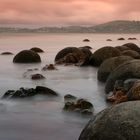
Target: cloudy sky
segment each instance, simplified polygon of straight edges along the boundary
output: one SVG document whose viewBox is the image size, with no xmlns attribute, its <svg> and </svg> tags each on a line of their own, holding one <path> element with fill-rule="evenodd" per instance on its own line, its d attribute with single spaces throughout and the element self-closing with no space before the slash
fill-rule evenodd
<svg viewBox="0 0 140 140">
<path fill-rule="evenodd" d="M 76 25 L 91 25 L 105 22 L 113 20 L 140 20 L 140 0 L 0 0 L 0 23 L 1 25 L 10 24 L 16 25 L 20 24 L 25 25 L 45 25 L 49 26 Z"/>
</svg>

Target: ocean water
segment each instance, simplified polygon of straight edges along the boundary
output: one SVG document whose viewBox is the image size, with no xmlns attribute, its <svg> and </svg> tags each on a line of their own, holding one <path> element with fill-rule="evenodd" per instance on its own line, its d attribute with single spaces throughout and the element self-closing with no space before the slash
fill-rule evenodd
<svg viewBox="0 0 140 140">
<path fill-rule="evenodd" d="M 58 70 L 54 71 L 41 71 L 41 68 L 47 64 L 54 63 L 54 59 L 57 52 L 66 47 L 72 46 L 77 47 L 81 47 L 87 45 L 93 47 L 92 52 L 104 46 L 116 46 L 121 45 L 125 43 L 132 42 L 140 45 L 140 34 L 0 34 L 0 53 L 6 51 L 10 51 L 14 53 L 14 55 L 4 56 L 0 55 L 0 98 L 8 89 L 17 89 L 21 87 L 28 87 L 33 88 L 39 85 L 46 86 L 54 90 L 61 95 L 57 98 L 36 97 L 30 100 L 23 100 L 11 101 L 0 100 L 0 140 L 56 140 L 77 140 L 82 130 L 90 118 L 85 117 L 78 115 L 70 113 L 66 113 L 62 110 L 64 103 L 63 96 L 66 94 L 72 94 L 80 98 L 84 98 L 92 102 L 94 106 L 94 114 L 109 106 L 108 105 L 105 100 L 104 86 L 105 85 L 97 81 L 97 68 L 91 67 L 62 66 L 57 66 Z M 45 53 L 40 54 L 43 63 L 37 64 L 14 64 L 12 61 L 15 54 L 22 50 L 31 48 L 34 47 L 39 47 L 45 51 Z M 39 70 L 34 72 L 43 74 L 46 78 L 45 80 L 33 81 L 30 78 L 31 72 L 25 72 L 30 68 L 38 68 Z M 136 37 L 138 40 L 130 41 L 126 40 L 129 37 Z M 119 41 L 116 39 L 121 37 L 127 38 L 123 41 Z M 91 42 L 84 42 L 81 40 L 88 38 Z M 112 42 L 108 42 L 105 40 L 109 38 L 112 39 Z"/>
</svg>

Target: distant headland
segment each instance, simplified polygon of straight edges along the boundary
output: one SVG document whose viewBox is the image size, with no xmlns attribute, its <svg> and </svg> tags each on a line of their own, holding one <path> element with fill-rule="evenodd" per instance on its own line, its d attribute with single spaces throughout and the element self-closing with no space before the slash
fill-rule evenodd
<svg viewBox="0 0 140 140">
<path fill-rule="evenodd" d="M 113 21 L 97 25 L 91 26 L 75 26 L 57 27 L 47 27 L 33 28 L 29 28 L 11 27 L 0 27 L 0 33 L 140 33 L 140 21 L 136 21 L 120 20 L 115 20 L 117 21 Z"/>
</svg>

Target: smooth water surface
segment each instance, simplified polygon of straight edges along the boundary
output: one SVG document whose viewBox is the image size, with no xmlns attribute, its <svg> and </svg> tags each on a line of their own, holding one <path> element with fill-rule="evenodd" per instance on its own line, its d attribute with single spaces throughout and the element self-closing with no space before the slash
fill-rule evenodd
<svg viewBox="0 0 140 140">
<path fill-rule="evenodd" d="M 0 55 L 0 96 L 2 96 L 7 90 L 12 89 L 17 89 L 21 87 L 34 87 L 38 85 L 46 86 L 54 90 L 60 94 L 60 97 L 56 98 L 36 97 L 31 100 L 13 101 L 8 101 L 0 100 L 0 139 L 3 140 L 66 140 L 77 140 L 80 133 L 83 128 L 89 120 L 91 118 L 85 118 L 79 115 L 68 113 L 62 111 L 64 104 L 63 96 L 66 94 L 72 94 L 78 97 L 87 99 L 92 102 L 94 106 L 94 110 L 95 114 L 108 106 L 105 101 L 104 84 L 99 83 L 97 80 L 97 68 L 91 67 L 62 66 L 57 66 L 58 71 L 41 71 L 41 68 L 47 64 L 54 63 L 54 59 L 57 52 L 64 48 L 69 46 L 80 47 L 88 45 L 92 47 L 93 52 L 99 48 L 106 46 L 117 46 L 131 41 L 126 40 L 124 41 L 117 41 L 117 38 L 122 37 L 126 38 L 131 37 L 135 37 L 139 40 L 132 41 L 140 46 L 140 38 L 139 34 L 127 34 L 114 34 L 116 35 L 110 34 L 0 34 L 0 53 L 6 51 L 10 51 L 15 54 L 22 50 L 27 49 L 34 47 L 39 47 L 45 51 L 45 53 L 40 54 L 43 63 L 37 64 L 13 64 L 12 62 L 14 55 L 4 56 Z M 38 81 L 31 81 L 30 76 L 33 72 L 42 73 L 47 79 Z M 25 72 L 30 68 L 38 68 L 38 71 L 30 72 Z M 90 42 L 83 42 L 82 40 L 86 38 L 90 39 Z M 108 42 L 105 40 L 109 38 L 112 39 L 112 42 Z"/>
</svg>

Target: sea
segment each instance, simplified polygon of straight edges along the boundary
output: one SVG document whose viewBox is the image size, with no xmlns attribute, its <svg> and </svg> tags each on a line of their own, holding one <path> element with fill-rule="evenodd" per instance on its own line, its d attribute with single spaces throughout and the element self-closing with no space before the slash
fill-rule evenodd
<svg viewBox="0 0 140 140">
<path fill-rule="evenodd" d="M 34 88 L 37 86 L 45 86 L 52 89 L 57 92 L 61 96 L 55 98 L 41 97 L 34 97 L 33 99 L 21 100 L 4 100 L 0 99 L 0 140 L 68 140 L 77 140 L 81 132 L 85 126 L 92 117 L 85 117 L 78 114 L 63 111 L 64 103 L 64 95 L 69 94 L 75 95 L 79 98 L 83 98 L 86 99 L 92 103 L 94 107 L 94 115 L 111 105 L 107 104 L 105 99 L 106 97 L 104 90 L 105 85 L 97 80 L 97 72 L 98 68 L 89 66 L 89 67 L 66 66 L 60 65 L 56 66 L 58 70 L 52 71 L 42 71 L 41 69 L 46 65 L 54 63 L 54 59 L 57 53 L 61 50 L 66 47 L 76 47 L 91 46 L 93 52 L 102 47 L 107 46 L 113 46 L 113 47 L 125 44 L 126 43 L 131 42 L 135 43 L 140 46 L 140 34 L 89 34 L 81 33 L 77 34 L 69 33 L 56 33 L 58 34 L 52 33 L 33 33 L 0 33 L 0 53 L 7 51 L 11 52 L 15 55 L 0 55 L 0 97 L 2 97 L 7 90 L 17 90 L 21 87 L 28 88 Z M 42 60 L 42 63 L 32 64 L 17 64 L 13 63 L 13 58 L 16 54 L 22 50 L 30 49 L 33 47 L 38 47 L 44 50 L 44 53 L 39 53 Z M 45 76 L 47 78 L 43 80 L 31 80 L 30 75 L 34 73 L 39 73 Z M 125 37 L 125 40 L 121 41 L 116 40 L 121 37 Z M 38 70 L 32 72 L 26 70 L 30 69 L 34 69 L 37 68 Z M 128 40 L 129 37 L 134 37 L 138 40 Z M 89 42 L 84 42 L 82 41 L 87 38 L 91 41 Z M 112 39 L 112 41 L 105 41 L 108 39 Z"/>
</svg>

